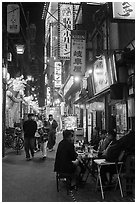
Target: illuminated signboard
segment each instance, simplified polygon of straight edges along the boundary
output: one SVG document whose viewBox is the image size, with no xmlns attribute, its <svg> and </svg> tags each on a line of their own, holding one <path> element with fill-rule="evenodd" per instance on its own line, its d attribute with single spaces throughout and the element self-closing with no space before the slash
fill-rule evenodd
<svg viewBox="0 0 137 204">
<path fill-rule="evenodd" d="M 47 105 L 50 105 L 51 100 L 50 99 L 50 87 L 47 87 Z"/>
<path fill-rule="evenodd" d="M 10 33 L 19 33 L 20 31 L 20 9 L 18 4 L 9 4 L 7 7 L 7 32 Z"/>
<path fill-rule="evenodd" d="M 86 40 L 85 31 L 77 31 L 79 30 L 75 31 L 75 30 L 71 32 L 72 37 L 71 42 L 71 75 L 84 75 L 85 69 L 85 61 L 86 45 Z"/>
<path fill-rule="evenodd" d="M 100 57 L 94 64 L 93 76 L 94 88 L 95 94 L 96 94 L 104 90 L 109 87 L 109 81 L 108 77 L 107 66 L 105 56 L 100 56 Z"/>
<path fill-rule="evenodd" d="M 74 83 L 74 79 L 72 75 L 64 87 L 64 97 L 69 90 L 73 84 Z"/>
<path fill-rule="evenodd" d="M 55 62 L 55 71 L 54 75 L 55 79 L 54 77 L 55 81 L 55 88 L 60 88 L 62 84 L 62 78 L 61 80 L 62 72 L 62 66 L 61 62 Z"/>
<path fill-rule="evenodd" d="M 73 24 L 74 18 L 74 8 L 73 4 L 65 3 L 59 3 L 58 6 L 58 15 L 59 19 L 58 32 L 59 39 L 58 44 L 58 55 L 60 59 L 70 59 L 70 50 L 71 34 L 71 30 L 73 30 L 74 22 Z"/>
<path fill-rule="evenodd" d="M 45 75 L 45 85 L 49 84 L 48 83 L 48 78 L 46 73 Z"/>
<path fill-rule="evenodd" d="M 134 20 L 135 18 L 135 2 L 112 2 L 113 14 L 113 18 L 118 19 L 123 19 Z"/>
</svg>

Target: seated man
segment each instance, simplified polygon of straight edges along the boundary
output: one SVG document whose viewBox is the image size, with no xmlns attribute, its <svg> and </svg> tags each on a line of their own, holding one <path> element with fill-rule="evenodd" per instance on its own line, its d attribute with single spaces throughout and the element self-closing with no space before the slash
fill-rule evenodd
<svg viewBox="0 0 137 204">
<path fill-rule="evenodd" d="M 128 154 L 135 154 L 135 135 L 134 131 L 129 131 L 127 134 L 118 140 L 115 140 L 115 142 L 108 146 L 107 150 L 102 157 L 103 158 L 107 159 L 105 160 L 111 162 L 120 161 L 124 159 L 124 157 L 122 158 L 123 154 L 125 156 Z M 103 184 L 111 183 L 112 178 L 113 174 L 117 173 L 116 172 L 116 169 L 112 166 L 108 167 L 110 168 L 103 166 L 105 167 L 101 168 L 101 175 Z"/>
<path fill-rule="evenodd" d="M 109 161 L 114 161 L 118 160 L 119 157 L 122 151 L 125 151 L 126 154 L 135 154 L 135 132 L 130 130 L 129 132 L 125 134 L 125 135 L 115 142 L 115 144 L 111 145 L 107 152 L 107 154 L 105 156 L 106 160 Z"/>
<path fill-rule="evenodd" d="M 75 151 L 73 140 L 73 131 L 71 130 L 64 130 L 63 133 L 63 140 L 59 143 L 56 154 L 55 162 L 54 167 L 54 171 L 56 172 L 63 173 L 67 173 L 72 175 L 71 184 L 72 186 L 76 185 L 76 179 L 80 172 L 80 167 L 78 166 L 79 162 L 78 158 L 76 157 L 78 156 L 76 152 Z"/>
<path fill-rule="evenodd" d="M 109 132 L 108 130 L 107 143 L 106 148 L 102 151 L 101 158 L 105 158 L 108 150 L 110 147 L 111 146 L 115 144 L 117 140 L 116 139 L 116 132 L 112 130 L 110 130 Z"/>
<path fill-rule="evenodd" d="M 100 158 L 103 159 L 101 158 L 106 158 L 106 156 L 107 152 L 111 145 L 115 144 L 116 142 L 116 132 L 113 131 L 113 130 L 109 130 L 111 131 L 108 131 L 108 135 L 105 139 L 104 145 L 101 152 L 100 150 L 98 153 L 98 159 Z M 93 162 L 92 169 L 93 174 L 94 174 L 96 167 L 95 162 L 94 164 Z M 104 180 L 106 180 L 106 175 L 102 175 L 104 176 Z M 104 168 L 105 167 L 101 168 L 104 169 Z"/>
<path fill-rule="evenodd" d="M 107 137 L 107 131 L 106 130 L 102 130 L 101 133 L 101 137 L 100 135 L 101 139 L 99 143 L 98 149 L 97 150 L 99 155 L 101 155 L 108 145 L 109 141 Z"/>
</svg>

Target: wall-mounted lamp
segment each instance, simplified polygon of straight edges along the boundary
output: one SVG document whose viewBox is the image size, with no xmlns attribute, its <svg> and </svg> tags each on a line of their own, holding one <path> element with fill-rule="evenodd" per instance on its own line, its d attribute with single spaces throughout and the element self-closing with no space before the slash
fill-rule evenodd
<svg viewBox="0 0 137 204">
<path fill-rule="evenodd" d="M 84 103 L 83 105 L 82 103 L 80 106 L 81 109 L 84 109 L 85 107 Z"/>
<path fill-rule="evenodd" d="M 25 46 L 20 44 L 21 45 L 16 45 L 16 50 L 17 54 L 23 54 L 25 49 Z"/>
<path fill-rule="evenodd" d="M 30 75 L 28 76 L 27 77 L 27 81 L 32 81 L 33 77 Z"/>
<path fill-rule="evenodd" d="M 12 53 L 8 52 L 10 53 L 7 53 L 7 61 L 11 62 L 12 60 Z"/>
</svg>

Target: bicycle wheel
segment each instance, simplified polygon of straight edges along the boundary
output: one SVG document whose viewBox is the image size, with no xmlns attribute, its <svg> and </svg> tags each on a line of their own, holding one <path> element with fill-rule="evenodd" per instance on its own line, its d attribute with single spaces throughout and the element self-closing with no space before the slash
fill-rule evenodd
<svg viewBox="0 0 137 204">
<path fill-rule="evenodd" d="M 13 141 L 12 146 L 13 149 L 16 150 L 21 150 L 22 149 L 24 145 L 24 141 L 23 138 L 21 138 L 17 136 L 16 136 Z"/>
<path fill-rule="evenodd" d="M 10 148 L 12 147 L 13 140 L 13 136 L 9 134 L 5 134 L 5 147 Z"/>
</svg>

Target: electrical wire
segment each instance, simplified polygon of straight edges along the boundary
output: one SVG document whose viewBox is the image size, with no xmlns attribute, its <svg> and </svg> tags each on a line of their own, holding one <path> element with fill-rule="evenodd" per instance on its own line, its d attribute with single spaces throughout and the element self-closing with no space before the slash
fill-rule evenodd
<svg viewBox="0 0 137 204">
<path fill-rule="evenodd" d="M 25 15 L 25 14 L 21 1 L 20 3 L 21 9 L 26 23 L 28 28 L 29 28 L 29 24 Z"/>
<path fill-rule="evenodd" d="M 49 9 L 45 9 L 47 12 L 48 13 L 60 24 L 66 29 L 69 31 L 72 31 L 70 29 L 66 27 L 63 23 L 59 22 L 59 20 L 52 14 L 47 10 Z"/>
</svg>

